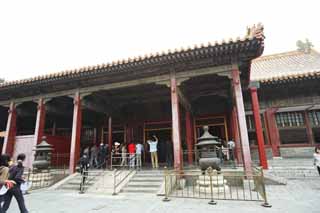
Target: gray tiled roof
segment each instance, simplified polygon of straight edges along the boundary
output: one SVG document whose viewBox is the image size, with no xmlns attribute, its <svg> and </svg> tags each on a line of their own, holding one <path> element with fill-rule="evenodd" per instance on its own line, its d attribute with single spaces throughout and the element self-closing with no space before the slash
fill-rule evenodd
<svg viewBox="0 0 320 213">
<path fill-rule="evenodd" d="M 256 59 L 252 61 L 250 81 L 269 82 L 308 77 L 316 76 L 320 76 L 320 55 L 316 50 L 312 50 L 308 53 L 300 51 L 294 51 L 277 54 L 266 56 L 261 57 Z"/>
</svg>

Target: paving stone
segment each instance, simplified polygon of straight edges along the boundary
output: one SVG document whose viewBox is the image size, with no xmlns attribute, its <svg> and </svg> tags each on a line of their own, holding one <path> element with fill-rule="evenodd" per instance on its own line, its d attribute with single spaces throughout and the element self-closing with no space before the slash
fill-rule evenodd
<svg viewBox="0 0 320 213">
<path fill-rule="evenodd" d="M 272 208 L 268 209 L 260 206 L 261 202 L 249 201 L 229 201 L 217 200 L 218 204 L 214 206 L 208 204 L 208 200 L 200 199 L 172 198 L 170 202 L 163 202 L 161 197 L 153 195 L 141 194 L 120 194 L 116 196 L 92 194 L 78 194 L 77 192 L 63 191 L 57 191 L 53 190 L 49 191 L 43 190 L 39 191 L 35 191 L 30 194 L 25 196 L 27 206 L 31 213 L 92 213 L 119 212 L 142 213 L 146 212 L 159 213 L 165 213 L 169 212 L 182 213 L 220 212 L 231 212 L 244 213 L 265 213 L 301 213 L 305 212 L 312 213 L 319 213 L 320 187 L 319 183 L 320 177 L 307 179 L 288 180 L 287 185 L 271 185 L 267 187 L 268 198 Z M 16 202 L 13 201 L 8 213 L 15 213 L 19 212 Z"/>
</svg>

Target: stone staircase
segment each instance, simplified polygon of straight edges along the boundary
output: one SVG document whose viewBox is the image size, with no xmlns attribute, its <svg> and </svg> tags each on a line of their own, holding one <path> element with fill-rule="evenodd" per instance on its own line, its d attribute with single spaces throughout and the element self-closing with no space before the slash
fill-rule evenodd
<svg viewBox="0 0 320 213">
<path fill-rule="evenodd" d="M 127 193 L 148 194 L 157 194 L 163 182 L 163 171 L 159 170 L 145 170 L 143 171 L 137 171 L 137 173 L 132 177 L 128 183 L 121 191 L 121 193 Z"/>
<path fill-rule="evenodd" d="M 269 169 L 268 173 L 276 176 L 283 177 L 287 179 L 308 178 L 318 177 L 319 175 L 316 169 L 313 165 L 313 159 L 311 158 L 282 158 L 284 159 L 278 158 L 273 159 L 268 161 L 269 165 Z"/>
<path fill-rule="evenodd" d="M 81 174 L 79 173 L 78 173 L 71 178 L 70 178 L 58 187 L 55 189 L 60 190 L 80 191 L 80 185 L 82 178 Z M 85 191 L 93 185 L 99 178 L 103 173 L 103 171 L 95 170 L 90 170 L 88 176 L 88 180 L 90 181 L 87 181 L 85 186 L 84 189 Z"/>
</svg>

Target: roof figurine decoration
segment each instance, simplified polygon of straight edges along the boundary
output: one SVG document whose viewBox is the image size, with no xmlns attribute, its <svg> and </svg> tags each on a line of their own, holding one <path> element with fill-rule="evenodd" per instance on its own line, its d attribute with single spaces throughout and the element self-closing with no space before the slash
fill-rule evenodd
<svg viewBox="0 0 320 213">
<path fill-rule="evenodd" d="M 21 80 L 11 81 L 7 81 L 0 84 L 0 92 L 5 89 L 15 88 L 25 86 L 30 86 L 34 84 L 41 85 L 42 82 L 53 82 L 68 78 L 68 79 L 79 78 L 96 73 L 107 72 L 105 73 L 118 71 L 121 72 L 130 68 L 137 70 L 143 65 L 151 65 L 172 64 L 197 58 L 203 57 L 222 56 L 234 54 L 238 57 L 240 53 L 246 53 L 247 61 L 257 57 L 258 57 L 262 54 L 264 46 L 264 36 L 263 32 L 264 28 L 262 24 L 258 24 L 247 28 L 247 34 L 242 38 L 238 37 L 235 39 L 221 40 L 221 42 L 208 42 L 207 44 L 195 45 L 191 47 L 183 48 L 177 48 L 173 50 L 162 51 L 161 53 L 157 52 L 152 54 L 147 54 L 144 56 L 140 56 L 111 62 L 111 63 L 83 67 L 78 69 L 63 71 Z"/>
<path fill-rule="evenodd" d="M 320 77 L 320 53 L 313 49 L 307 52 L 298 50 L 294 51 L 271 55 L 263 56 L 252 61 L 251 71 L 251 75 L 250 77 L 251 81 L 258 81 L 262 83 L 269 83 L 282 81 L 286 81 L 290 79 L 298 79 Z"/>
</svg>

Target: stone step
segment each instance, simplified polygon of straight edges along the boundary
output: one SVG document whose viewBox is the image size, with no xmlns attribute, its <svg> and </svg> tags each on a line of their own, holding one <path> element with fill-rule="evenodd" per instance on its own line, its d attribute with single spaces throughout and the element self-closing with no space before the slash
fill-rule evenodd
<svg viewBox="0 0 320 213">
<path fill-rule="evenodd" d="M 136 177 L 149 177 L 147 178 L 151 177 L 150 178 L 156 177 L 163 178 L 163 175 L 157 174 L 139 174 L 139 173 L 134 176 Z"/>
<path fill-rule="evenodd" d="M 77 185 L 64 185 L 58 188 L 60 191 L 60 189 L 63 190 L 79 190 L 80 189 L 80 185 L 75 186 Z"/>
<path fill-rule="evenodd" d="M 132 182 L 162 182 L 163 180 L 163 178 L 159 179 L 155 179 L 141 178 L 133 178 L 129 181 Z"/>
<path fill-rule="evenodd" d="M 130 183 L 125 187 L 138 188 L 136 187 L 143 188 L 158 188 L 162 185 L 160 184 L 155 184 L 157 185 L 153 184 L 149 184 L 151 183 L 145 184 L 138 184 Z"/>
<path fill-rule="evenodd" d="M 162 171 L 137 171 L 137 174 L 147 174 L 145 175 L 149 174 L 154 175 L 152 174 L 157 175 L 162 175 L 165 173 Z"/>
<path fill-rule="evenodd" d="M 79 186 L 81 182 L 80 181 L 78 182 L 68 182 L 64 185 L 78 185 Z M 88 182 L 86 182 L 86 185 L 90 186 L 94 184 L 94 182 L 92 181 Z"/>
<path fill-rule="evenodd" d="M 142 193 L 155 194 L 158 192 L 158 189 L 155 189 L 151 188 L 153 189 L 143 188 L 144 189 L 138 188 L 125 188 L 121 190 L 121 192 L 130 193 L 140 193 L 138 194 Z"/>
</svg>

